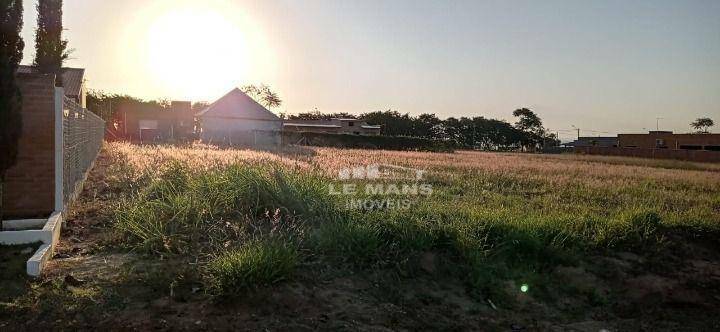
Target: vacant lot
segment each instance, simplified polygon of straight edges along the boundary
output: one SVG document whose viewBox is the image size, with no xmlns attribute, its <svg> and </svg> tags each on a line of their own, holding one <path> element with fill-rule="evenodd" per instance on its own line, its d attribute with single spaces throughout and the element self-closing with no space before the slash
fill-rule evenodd
<svg viewBox="0 0 720 332">
<path fill-rule="evenodd" d="M 605 157 L 458 152 L 454 154 L 299 148 L 278 152 L 223 150 L 200 146 L 184 148 L 107 144 L 65 229 L 62 246 L 45 279 L 27 282 L 27 293 L 0 294 L 0 328 L 21 326 L 83 328 L 102 325 L 112 329 L 383 330 L 596 330 L 720 329 L 720 243 L 720 165 Z M 374 165 L 380 165 L 379 179 L 343 178 L 355 169 L 375 170 Z"/>
</svg>

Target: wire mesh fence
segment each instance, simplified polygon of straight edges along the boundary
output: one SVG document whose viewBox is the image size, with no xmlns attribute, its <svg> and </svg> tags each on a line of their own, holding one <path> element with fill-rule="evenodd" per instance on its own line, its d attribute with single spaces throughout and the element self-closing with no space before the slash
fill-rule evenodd
<svg viewBox="0 0 720 332">
<path fill-rule="evenodd" d="M 66 206 L 72 202 L 76 196 L 81 184 L 96 158 L 101 148 L 104 136 L 105 126 L 105 122 L 99 117 L 93 113 L 82 107 L 72 99 L 65 97 L 63 104 L 63 201 Z"/>
</svg>

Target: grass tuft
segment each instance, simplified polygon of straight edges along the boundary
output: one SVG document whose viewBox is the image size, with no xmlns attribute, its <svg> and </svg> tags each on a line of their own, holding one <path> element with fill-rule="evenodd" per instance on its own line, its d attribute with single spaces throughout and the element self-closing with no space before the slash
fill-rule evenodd
<svg viewBox="0 0 720 332">
<path fill-rule="evenodd" d="M 260 286 L 274 284 L 290 278 L 299 262 L 299 256 L 297 248 L 292 242 L 281 239 L 266 239 L 253 241 L 244 245 L 237 249 L 230 250 L 213 259 L 208 265 L 206 279 L 208 283 L 210 293 L 225 298 L 240 295 L 252 288 Z"/>
<path fill-rule="evenodd" d="M 379 228 L 375 225 L 363 222 L 345 221 L 330 221 L 320 225 L 312 235 L 310 241 L 310 246 L 320 253 L 333 260 L 357 266 L 366 266 L 377 262 L 381 259 L 384 243 L 381 238 Z"/>
</svg>

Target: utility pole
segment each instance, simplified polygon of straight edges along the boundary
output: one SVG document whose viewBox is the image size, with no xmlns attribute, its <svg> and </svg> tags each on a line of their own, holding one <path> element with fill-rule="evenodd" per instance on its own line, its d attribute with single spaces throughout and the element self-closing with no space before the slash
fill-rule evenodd
<svg viewBox="0 0 720 332">
<path fill-rule="evenodd" d="M 580 128 L 578 128 L 573 125 L 571 125 L 573 128 L 577 130 L 577 138 L 579 141 L 580 137 Z"/>
</svg>

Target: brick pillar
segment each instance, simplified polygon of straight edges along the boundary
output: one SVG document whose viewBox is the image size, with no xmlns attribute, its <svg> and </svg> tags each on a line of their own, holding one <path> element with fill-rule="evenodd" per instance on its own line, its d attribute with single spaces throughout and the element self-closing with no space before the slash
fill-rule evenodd
<svg viewBox="0 0 720 332">
<path fill-rule="evenodd" d="M 22 132 L 19 142 L 18 158 L 15 166 L 8 170 L 4 186 L 3 201 L 4 215 L 8 218 L 19 218 L 48 217 L 55 209 L 55 116 L 55 96 L 54 75 L 35 74 L 18 74 L 18 83 L 23 97 L 22 114 Z"/>
</svg>

